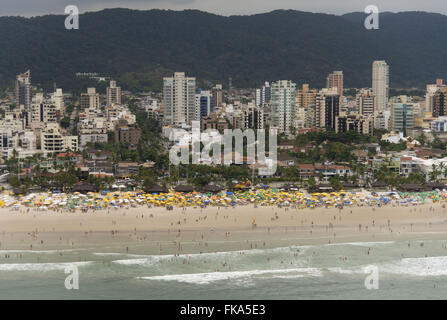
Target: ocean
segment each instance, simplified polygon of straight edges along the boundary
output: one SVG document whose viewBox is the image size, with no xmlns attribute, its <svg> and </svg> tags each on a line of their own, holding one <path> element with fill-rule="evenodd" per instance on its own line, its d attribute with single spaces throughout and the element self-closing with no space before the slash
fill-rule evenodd
<svg viewBox="0 0 447 320">
<path fill-rule="evenodd" d="M 222 251 L 175 255 L 171 254 L 156 254 L 155 247 L 140 246 L 135 253 L 120 252 L 113 246 L 91 246 L 83 248 L 38 251 L 30 250 L 0 250 L 0 299 L 185 299 L 189 300 L 202 299 L 366 299 L 447 299 L 447 240 L 412 240 L 408 241 L 365 242 L 283 247 L 234 251 Z M 64 284 L 75 268 L 79 273 L 79 289 L 68 290 Z M 365 279 L 372 274 L 371 265 L 378 275 L 373 282 L 379 288 L 366 288 Z M 70 273 L 64 273 L 68 266 Z"/>
</svg>

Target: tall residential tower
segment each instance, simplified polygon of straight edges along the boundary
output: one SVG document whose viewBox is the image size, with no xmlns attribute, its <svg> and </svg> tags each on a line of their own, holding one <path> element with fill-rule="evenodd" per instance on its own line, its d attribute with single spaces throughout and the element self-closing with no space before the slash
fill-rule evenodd
<svg viewBox="0 0 447 320">
<path fill-rule="evenodd" d="M 116 86 L 116 81 L 111 80 L 110 83 L 109 87 L 106 90 L 106 100 L 107 106 L 110 106 L 116 104 L 120 105 L 121 103 L 121 88 Z"/>
<path fill-rule="evenodd" d="M 389 67 L 385 61 L 374 61 L 372 67 L 372 87 L 373 93 L 375 97 L 374 104 L 374 111 L 378 113 L 384 111 L 387 107 L 389 96 Z"/>
<path fill-rule="evenodd" d="M 278 128 L 280 133 L 284 132 L 286 133 L 290 133 L 293 126 L 293 121 L 295 117 L 296 97 L 296 84 L 291 81 L 287 80 L 281 80 L 273 83 L 271 87 L 272 120 L 274 125 Z"/>
<path fill-rule="evenodd" d="M 31 81 L 30 70 L 29 70 L 24 73 L 16 76 L 16 82 L 15 93 L 16 103 L 17 107 L 24 106 L 26 111 L 30 111 L 29 110 L 31 106 Z"/>
<path fill-rule="evenodd" d="M 166 124 L 175 126 L 190 125 L 192 121 L 197 120 L 196 105 L 196 78 L 192 77 L 186 77 L 185 72 L 176 72 L 173 77 L 167 77 L 163 78 L 163 94 L 164 116 L 164 120 Z"/>
</svg>

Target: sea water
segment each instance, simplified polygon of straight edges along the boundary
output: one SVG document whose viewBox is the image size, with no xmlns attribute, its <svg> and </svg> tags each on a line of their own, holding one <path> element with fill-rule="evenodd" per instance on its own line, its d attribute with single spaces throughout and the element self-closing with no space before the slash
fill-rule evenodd
<svg viewBox="0 0 447 320">
<path fill-rule="evenodd" d="M 113 246 L 93 246 L 75 249 L 38 251 L 30 250 L 0 250 L 0 299 L 226 299 L 420 299 L 447 299 L 447 240 L 412 240 L 408 241 L 360 242 L 302 246 L 295 245 L 277 248 L 207 252 L 177 255 L 169 254 L 156 254 L 151 250 L 141 246 L 138 254 L 118 252 Z M 66 290 L 65 280 L 69 274 L 64 273 L 68 266 L 77 268 L 79 275 L 79 289 Z M 378 289 L 366 289 L 365 279 L 371 274 L 365 271 L 367 266 L 376 266 L 378 271 Z"/>
</svg>

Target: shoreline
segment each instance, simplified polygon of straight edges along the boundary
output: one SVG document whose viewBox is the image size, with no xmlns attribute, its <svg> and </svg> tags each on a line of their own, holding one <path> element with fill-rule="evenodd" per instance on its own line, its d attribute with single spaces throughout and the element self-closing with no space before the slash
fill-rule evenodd
<svg viewBox="0 0 447 320">
<path fill-rule="evenodd" d="M 101 210 L 86 213 L 80 212 L 61 213 L 53 212 L 28 212 L 22 213 L 4 208 L 0 210 L 0 250 L 52 250 L 79 249 L 86 247 L 108 248 L 126 253 L 142 253 L 147 252 L 153 254 L 169 253 L 176 254 L 205 252 L 209 251 L 257 249 L 296 245 L 330 244 L 349 242 L 375 242 L 417 239 L 424 235 L 424 239 L 439 238 L 444 239 L 447 232 L 447 209 L 443 208 L 444 202 L 433 204 L 424 204 L 415 206 L 347 207 L 343 209 L 331 208 L 300 209 L 246 206 L 233 208 L 188 208 L 184 210 L 179 208 L 169 211 L 164 208 L 149 208 L 142 207 L 113 210 Z M 253 218 L 256 222 L 256 228 L 252 228 Z"/>
</svg>

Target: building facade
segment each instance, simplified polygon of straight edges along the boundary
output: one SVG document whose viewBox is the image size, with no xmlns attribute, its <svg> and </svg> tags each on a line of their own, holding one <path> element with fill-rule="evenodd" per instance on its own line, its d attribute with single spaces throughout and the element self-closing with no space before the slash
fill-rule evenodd
<svg viewBox="0 0 447 320">
<path fill-rule="evenodd" d="M 379 112 L 384 111 L 387 107 L 389 96 L 389 67 L 385 61 L 374 61 L 372 67 L 372 87 L 373 93 L 375 97 L 374 106 L 374 111 Z"/>
<path fill-rule="evenodd" d="M 200 90 L 199 91 L 197 95 L 196 93 L 196 119 L 200 119 L 206 116 L 207 116 L 214 111 L 214 99 L 212 94 L 210 91 Z"/>
<path fill-rule="evenodd" d="M 82 93 L 81 96 L 81 108 L 82 110 L 87 109 L 92 109 L 96 110 L 100 109 L 101 105 L 100 104 L 100 97 L 98 93 L 96 92 L 96 88 L 88 88 L 86 93 Z"/>
<path fill-rule="evenodd" d="M 15 95 L 17 108 L 23 105 L 26 111 L 30 109 L 31 103 L 31 79 L 30 70 L 29 70 L 25 72 L 25 73 L 17 75 L 16 78 Z"/>
<path fill-rule="evenodd" d="M 164 117 L 164 121 L 166 124 L 174 126 L 191 125 L 193 121 L 197 120 L 196 105 L 196 78 L 192 77 L 186 77 L 185 73 L 181 72 L 176 72 L 173 77 L 165 77 L 163 80 L 163 95 Z"/>
<path fill-rule="evenodd" d="M 295 117 L 296 101 L 296 84 L 289 80 L 281 80 L 275 82 L 272 84 L 271 93 L 272 117 L 272 122 L 274 126 L 278 128 L 279 133 L 291 133 L 293 125 L 293 121 Z"/>
<path fill-rule="evenodd" d="M 336 117 L 340 115 L 340 101 L 339 96 L 336 89 L 334 87 L 330 89 L 325 88 L 321 90 L 318 94 L 316 103 L 315 118 L 315 123 L 317 128 L 322 128 L 331 129 L 335 130 L 335 123 Z"/>
<path fill-rule="evenodd" d="M 408 130 L 412 129 L 414 125 L 414 107 L 410 97 L 404 96 L 398 97 L 393 97 L 390 102 L 391 102 L 391 120 L 390 118 L 391 126 L 391 130 L 401 132 L 406 136 Z"/>
<path fill-rule="evenodd" d="M 106 102 L 107 106 L 110 106 L 116 104 L 121 104 L 121 88 L 116 86 L 116 81 L 111 80 L 110 83 L 109 87 L 106 90 Z"/>
</svg>

